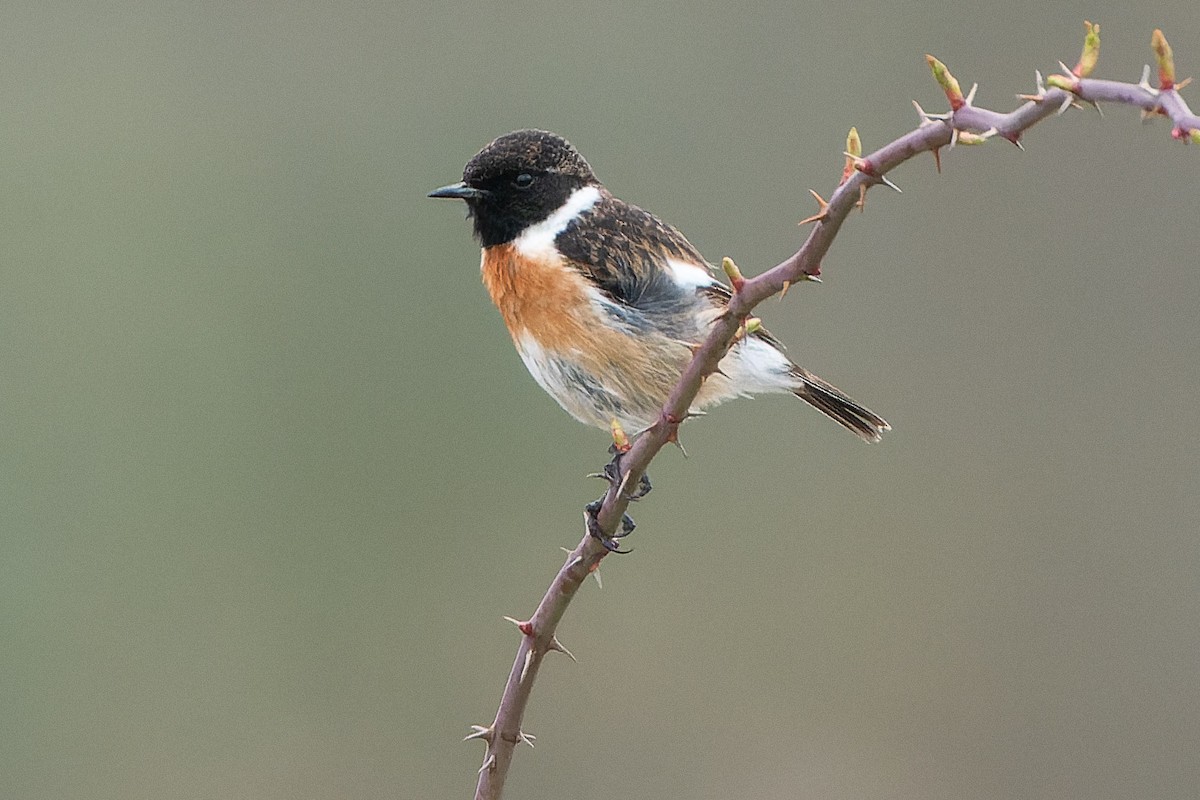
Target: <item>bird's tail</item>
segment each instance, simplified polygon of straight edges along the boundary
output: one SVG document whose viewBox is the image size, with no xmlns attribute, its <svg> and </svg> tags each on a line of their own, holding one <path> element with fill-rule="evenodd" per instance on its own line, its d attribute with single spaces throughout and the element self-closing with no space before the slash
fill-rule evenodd
<svg viewBox="0 0 1200 800">
<path fill-rule="evenodd" d="M 800 380 L 800 386 L 792 391 L 795 395 L 868 442 L 878 442 L 883 432 L 891 429 L 890 425 L 882 418 L 857 403 L 836 387 L 804 369 L 798 366 L 793 368 L 793 375 Z"/>
</svg>

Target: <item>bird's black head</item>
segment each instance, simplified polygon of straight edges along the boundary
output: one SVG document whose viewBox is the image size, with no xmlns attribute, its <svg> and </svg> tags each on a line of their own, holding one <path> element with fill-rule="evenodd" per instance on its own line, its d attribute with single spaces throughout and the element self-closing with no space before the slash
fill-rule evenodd
<svg viewBox="0 0 1200 800">
<path fill-rule="evenodd" d="M 440 188 L 430 193 L 430 197 L 460 198 L 466 201 L 474 221 L 475 233 L 485 247 L 511 241 L 530 225 L 546 219 L 566 201 L 573 191 L 587 185 L 598 185 L 598 181 L 586 160 L 563 138 L 550 132 L 538 130 L 521 130 L 501 136 L 486 146 L 466 164 L 462 182 Z"/>
</svg>

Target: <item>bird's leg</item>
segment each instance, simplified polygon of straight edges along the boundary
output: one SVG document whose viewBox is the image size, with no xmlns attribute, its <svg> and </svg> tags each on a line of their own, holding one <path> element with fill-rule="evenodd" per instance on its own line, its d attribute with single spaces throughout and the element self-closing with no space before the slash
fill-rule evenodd
<svg viewBox="0 0 1200 800">
<path fill-rule="evenodd" d="M 594 475 L 605 480 L 620 491 L 624 493 L 626 477 L 621 468 L 622 458 L 633 447 L 618 421 L 614 419 L 611 423 L 613 442 L 609 449 L 614 456 L 601 472 Z M 630 551 L 620 549 L 618 540 L 628 536 L 636 528 L 636 523 L 627 513 L 622 515 L 620 531 L 611 537 L 605 536 L 599 525 L 598 514 L 606 497 L 602 497 L 585 507 L 588 531 L 591 535 L 598 539 L 605 548 L 614 553 L 626 553 Z M 637 501 L 649 493 L 652 487 L 648 476 L 642 473 L 633 492 L 625 495 L 628 500 Z"/>
</svg>

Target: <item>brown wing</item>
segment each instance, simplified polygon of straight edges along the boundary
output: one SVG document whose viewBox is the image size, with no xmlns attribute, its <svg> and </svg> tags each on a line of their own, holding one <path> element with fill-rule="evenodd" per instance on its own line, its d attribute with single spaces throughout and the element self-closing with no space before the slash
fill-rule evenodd
<svg viewBox="0 0 1200 800">
<path fill-rule="evenodd" d="M 679 231 L 648 212 L 606 194 L 588 214 L 582 216 L 557 237 L 556 245 L 566 258 L 614 302 L 634 309 L 655 310 L 678 305 L 695 305 L 697 287 L 677 282 L 669 266 L 670 259 L 693 264 L 707 271 L 703 257 Z"/>
</svg>

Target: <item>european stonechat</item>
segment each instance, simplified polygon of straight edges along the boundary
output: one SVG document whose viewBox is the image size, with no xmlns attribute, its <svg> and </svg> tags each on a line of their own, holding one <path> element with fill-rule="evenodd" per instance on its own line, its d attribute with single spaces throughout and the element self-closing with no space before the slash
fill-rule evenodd
<svg viewBox="0 0 1200 800">
<path fill-rule="evenodd" d="M 547 131 L 523 130 L 501 136 L 482 149 L 466 164 L 462 181 L 432 191 L 429 197 L 465 199 L 482 251 L 481 269 L 484 283 L 531 375 L 571 416 L 586 424 L 608 429 L 614 421 L 630 432 L 644 431 L 655 422 L 673 386 L 731 297 L 730 289 L 716 279 L 700 253 L 679 231 L 642 209 L 615 198 L 596 177 L 587 161 L 563 138 Z M 830 384 L 789 360 L 780 341 L 762 328 L 735 342 L 695 399 L 694 412 L 735 397 L 783 391 L 795 395 L 868 442 L 876 442 L 890 424 Z"/>
</svg>

